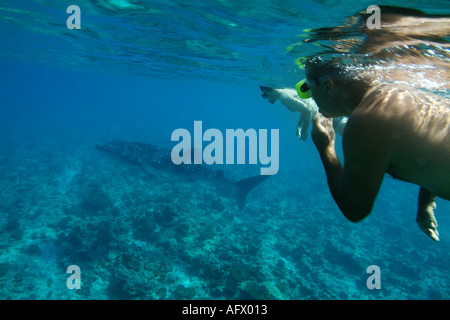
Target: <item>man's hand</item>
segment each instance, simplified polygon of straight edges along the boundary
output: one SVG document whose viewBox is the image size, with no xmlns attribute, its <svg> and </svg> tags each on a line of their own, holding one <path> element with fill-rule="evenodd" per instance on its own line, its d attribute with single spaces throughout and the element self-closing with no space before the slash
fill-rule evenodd
<svg viewBox="0 0 450 320">
<path fill-rule="evenodd" d="M 330 147 L 334 147 L 335 133 L 333 128 L 332 119 L 325 118 L 323 115 L 317 112 L 314 118 L 313 123 L 313 127 L 311 136 L 314 143 L 319 153 L 323 153 L 326 149 Z"/>
</svg>

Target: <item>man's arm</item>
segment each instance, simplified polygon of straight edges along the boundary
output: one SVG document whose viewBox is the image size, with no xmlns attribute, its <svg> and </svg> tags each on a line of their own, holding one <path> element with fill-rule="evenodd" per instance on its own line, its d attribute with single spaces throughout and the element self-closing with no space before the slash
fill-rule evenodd
<svg viewBox="0 0 450 320">
<path fill-rule="evenodd" d="M 345 162 L 345 167 L 342 166 L 336 154 L 334 146 L 335 136 L 331 121 L 318 113 L 314 119 L 312 138 L 319 152 L 326 173 L 330 191 L 336 203 L 346 218 L 353 222 L 358 222 L 365 218 L 371 211 L 389 163 L 390 156 L 387 147 L 377 135 L 377 131 L 368 130 L 366 125 L 356 119 L 346 127 L 343 143 Z"/>
</svg>

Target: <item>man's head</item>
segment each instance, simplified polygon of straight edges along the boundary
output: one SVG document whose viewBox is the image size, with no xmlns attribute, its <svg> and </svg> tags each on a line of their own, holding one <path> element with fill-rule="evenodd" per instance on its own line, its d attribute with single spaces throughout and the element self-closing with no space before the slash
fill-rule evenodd
<svg viewBox="0 0 450 320">
<path fill-rule="evenodd" d="M 261 91 L 263 92 L 262 97 L 267 100 L 272 104 L 278 99 L 278 95 L 279 95 L 276 89 L 270 87 L 260 86 Z"/>
<path fill-rule="evenodd" d="M 310 90 L 309 93 L 314 99 L 319 107 L 319 111 L 326 117 L 330 117 L 348 116 L 356 105 L 354 103 L 371 85 L 374 79 L 372 74 L 365 72 L 365 68 L 363 64 L 354 62 L 346 56 L 335 58 L 325 61 L 318 57 L 310 59 L 305 63 L 306 80 L 302 87 L 302 91 L 306 91 Z"/>
</svg>

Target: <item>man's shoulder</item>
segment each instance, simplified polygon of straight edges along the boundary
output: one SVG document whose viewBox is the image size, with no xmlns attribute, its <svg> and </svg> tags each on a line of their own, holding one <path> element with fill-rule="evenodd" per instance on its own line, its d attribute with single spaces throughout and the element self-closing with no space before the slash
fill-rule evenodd
<svg viewBox="0 0 450 320">
<path fill-rule="evenodd" d="M 446 117 L 450 118 L 450 105 L 448 100 L 438 95 L 414 88 L 403 85 L 384 83 L 373 87 L 367 91 L 358 106 L 350 115 L 346 126 L 346 130 L 351 138 L 356 140 L 363 139 L 392 140 L 392 137 L 406 136 L 410 137 L 414 135 L 423 124 L 426 117 L 428 123 L 434 123 L 439 119 Z"/>
<path fill-rule="evenodd" d="M 365 95 L 365 104 L 375 102 L 382 105 L 387 104 L 393 107 L 402 107 L 405 105 L 410 107 L 421 106 L 424 101 L 433 101 L 440 104 L 449 104 L 449 100 L 441 96 L 425 90 L 401 84 L 389 83 L 380 83 L 369 89 Z"/>
<path fill-rule="evenodd" d="M 365 121 L 371 121 L 393 119 L 404 116 L 406 110 L 410 111 L 409 113 L 414 112 L 415 107 L 419 107 L 422 94 L 417 89 L 411 88 L 401 85 L 387 83 L 383 83 L 372 87 L 366 92 L 352 114 L 358 119 L 367 118 Z"/>
</svg>

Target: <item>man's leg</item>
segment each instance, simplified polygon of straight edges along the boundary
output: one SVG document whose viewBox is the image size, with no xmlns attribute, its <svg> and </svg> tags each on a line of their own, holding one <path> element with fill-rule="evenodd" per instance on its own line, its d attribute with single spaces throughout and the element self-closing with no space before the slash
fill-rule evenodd
<svg viewBox="0 0 450 320">
<path fill-rule="evenodd" d="M 306 140 L 307 134 L 306 137 L 302 137 L 303 121 L 303 117 L 301 112 L 300 115 L 300 116 L 296 131 L 297 136 L 299 139 Z"/>
<path fill-rule="evenodd" d="M 436 208 L 435 200 L 436 196 L 432 193 L 425 189 L 421 187 L 419 192 L 418 207 L 417 216 L 416 220 L 418 224 L 422 231 L 435 241 L 439 241 L 439 234 L 437 230 L 438 225 L 434 215 Z"/>
</svg>

